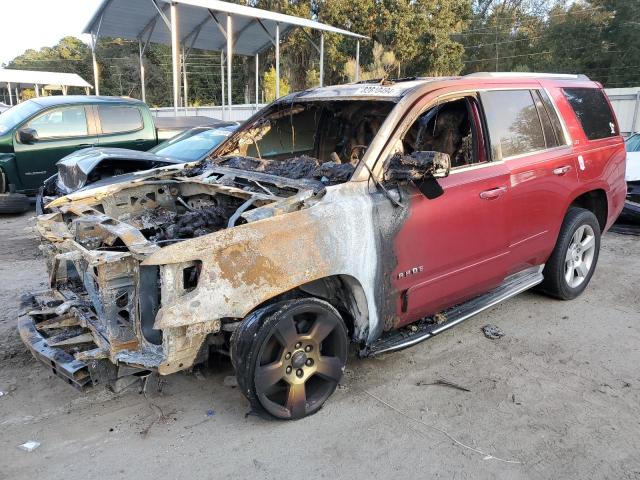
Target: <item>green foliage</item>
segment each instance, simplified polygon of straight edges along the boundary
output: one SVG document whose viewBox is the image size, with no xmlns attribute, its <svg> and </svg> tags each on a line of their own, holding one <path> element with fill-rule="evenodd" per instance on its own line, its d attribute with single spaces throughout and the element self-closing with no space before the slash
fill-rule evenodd
<svg viewBox="0 0 640 480">
<path fill-rule="evenodd" d="M 636 0 L 279 0 L 237 0 L 239 3 L 312 19 L 365 35 L 373 39 L 360 41 L 361 78 L 454 75 L 479 71 L 538 71 L 584 73 L 610 87 L 637 86 L 640 82 L 640 5 Z M 141 96 L 137 42 L 102 37 L 96 46 L 101 79 L 100 92 L 105 95 Z M 295 29 L 281 39 L 281 96 L 291 91 L 314 87 L 319 84 L 319 58 L 320 32 Z M 26 51 L 9 63 L 8 68 L 72 72 L 93 83 L 92 57 L 89 47 L 76 37 L 64 37 L 56 46 Z M 220 104 L 222 100 L 220 53 L 193 49 L 187 61 L 190 105 Z M 151 106 L 168 106 L 172 104 L 171 50 L 168 46 L 151 44 L 145 53 L 146 99 Z M 324 85 L 354 81 L 356 38 L 324 33 Z M 236 55 L 233 59 L 233 104 L 254 100 L 255 90 L 254 58 Z M 275 98 L 275 66 L 274 48 L 260 52 L 260 68 L 264 83 L 260 87 L 267 102 Z M 83 89 L 72 88 L 69 93 L 83 93 Z"/>
<path fill-rule="evenodd" d="M 267 102 L 271 102 L 276 99 L 276 78 L 277 78 L 275 69 L 276 68 L 272 67 L 264 73 L 262 86 L 264 91 L 265 101 Z M 280 78 L 280 96 L 284 96 L 290 93 L 291 88 L 289 84 L 285 78 Z"/>
<path fill-rule="evenodd" d="M 372 51 L 372 63 L 364 68 L 361 67 L 360 80 L 382 79 L 394 76 L 396 75 L 400 65 L 395 56 L 394 52 L 390 51 L 385 51 L 383 46 L 376 42 Z M 345 73 L 350 78 L 355 78 L 356 63 L 354 59 L 349 59 L 345 66 Z"/>
<path fill-rule="evenodd" d="M 640 4 L 634 0 L 582 0 L 553 3 L 549 0 L 473 0 L 474 19 L 468 30 L 457 37 L 465 47 L 465 72 L 482 71 L 542 71 L 568 73 L 583 73 L 609 87 L 637 86 L 640 82 L 640 34 Z"/>
<path fill-rule="evenodd" d="M 306 88 L 310 88 L 317 87 L 318 86 L 320 82 L 319 77 L 319 72 L 314 68 L 310 68 L 312 69 L 307 70 L 306 75 L 305 86 Z"/>
</svg>

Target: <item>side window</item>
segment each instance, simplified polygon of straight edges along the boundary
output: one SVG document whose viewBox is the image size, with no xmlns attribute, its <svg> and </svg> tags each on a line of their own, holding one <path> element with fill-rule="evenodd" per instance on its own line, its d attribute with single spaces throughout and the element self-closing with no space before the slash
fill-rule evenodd
<svg viewBox="0 0 640 480">
<path fill-rule="evenodd" d="M 501 91 L 489 91 L 481 93 L 481 98 L 487 120 L 493 160 L 498 160 L 509 157 L 545 149 L 546 145 L 544 134 L 536 106 L 529 90 L 503 90 Z"/>
<path fill-rule="evenodd" d="M 79 105 L 54 109 L 46 112 L 32 120 L 25 126 L 35 130 L 39 139 L 77 137 L 88 135 L 86 116 L 84 106 Z"/>
<path fill-rule="evenodd" d="M 415 151 L 434 151 L 449 154 L 452 168 L 460 167 L 480 163 L 487 159 L 481 149 L 481 131 L 478 127 L 476 115 L 475 98 L 470 97 L 451 101 L 435 106 L 424 113 L 416 120 L 402 138 L 403 153 L 409 154 Z"/>
<path fill-rule="evenodd" d="M 123 106 L 98 105 L 97 109 L 102 131 L 103 134 L 124 133 L 139 130 L 143 128 L 143 120 L 140 111 L 137 107 Z"/>
<path fill-rule="evenodd" d="M 594 88 L 564 88 L 563 92 L 579 120 L 586 135 L 589 140 L 593 140 L 605 138 L 618 135 L 615 119 L 602 90 Z"/>
<path fill-rule="evenodd" d="M 566 144 L 566 140 L 562 126 L 556 110 L 555 109 L 550 98 L 544 90 L 537 90 L 537 93 L 542 101 L 542 102 L 552 124 L 558 143 L 558 145 L 562 145 Z"/>
</svg>

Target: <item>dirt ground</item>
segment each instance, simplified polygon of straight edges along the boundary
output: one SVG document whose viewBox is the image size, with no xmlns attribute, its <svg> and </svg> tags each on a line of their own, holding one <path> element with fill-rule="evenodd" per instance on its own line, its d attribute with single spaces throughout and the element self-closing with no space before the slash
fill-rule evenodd
<svg viewBox="0 0 640 480">
<path fill-rule="evenodd" d="M 237 389 L 223 383 L 232 372 L 228 362 L 193 373 L 168 376 L 163 392 L 143 395 L 135 389 L 117 395 L 100 389 L 81 395 L 34 360 L 21 343 L 15 327 L 20 292 L 41 288 L 45 277 L 29 215 L 0 218 L 0 390 L 7 394 L 0 397 L 0 479 L 164 478 L 356 478 L 640 479 L 640 247 L 640 238 L 609 233 L 604 238 L 598 270 L 585 294 L 573 302 L 561 302 L 527 292 L 415 347 L 375 359 L 350 359 L 341 387 L 317 415 L 297 422 L 277 422 L 246 415 L 249 405 Z M 507 334 L 499 340 L 485 339 L 480 328 L 489 322 L 497 325 Z M 469 392 L 438 385 L 423 385 L 442 378 L 468 388 Z M 42 443 L 34 452 L 24 452 L 17 447 L 30 439 Z"/>
</svg>

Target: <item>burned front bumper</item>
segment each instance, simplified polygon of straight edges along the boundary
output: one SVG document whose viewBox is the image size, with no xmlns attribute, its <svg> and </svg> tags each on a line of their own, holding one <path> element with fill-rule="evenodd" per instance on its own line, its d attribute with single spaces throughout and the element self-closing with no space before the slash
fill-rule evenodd
<svg viewBox="0 0 640 480">
<path fill-rule="evenodd" d="M 83 389 L 92 384 L 87 363 L 76 360 L 74 356 L 61 348 L 50 347 L 47 342 L 47 338 L 42 335 L 37 329 L 34 319 L 27 314 L 19 318 L 18 326 L 19 332 L 22 340 L 35 358 L 45 364 L 51 371 L 51 372 L 65 380 L 69 384 L 79 389 Z"/>
<path fill-rule="evenodd" d="M 39 216 L 37 226 L 43 241 L 40 247 L 46 259 L 50 289 L 25 296 L 19 326 L 21 338 L 32 354 L 55 373 L 79 389 L 100 382 L 108 383 L 120 377 L 125 369 L 129 373 L 157 372 L 167 374 L 191 366 L 202 343 L 202 338 L 183 338 L 183 333 L 177 329 L 164 333 L 154 329 L 155 318 L 160 306 L 160 266 L 145 267 L 140 264 L 146 255 L 143 237 L 127 225 L 112 220 L 98 212 L 85 209 L 70 223 L 64 221 L 60 214 Z M 107 241 L 115 246 L 106 249 L 90 248 L 93 243 Z"/>
<path fill-rule="evenodd" d="M 134 351 L 122 350 L 113 355 L 101 324 L 85 295 L 79 295 L 71 291 L 62 289 L 45 291 L 26 295 L 23 299 L 22 306 L 23 312 L 18 321 L 18 329 L 22 340 L 35 358 L 40 361 L 55 374 L 71 385 L 81 390 L 96 384 L 114 385 L 125 376 L 142 375 L 156 370 L 163 360 L 162 351 L 147 351 L 143 354 Z"/>
</svg>

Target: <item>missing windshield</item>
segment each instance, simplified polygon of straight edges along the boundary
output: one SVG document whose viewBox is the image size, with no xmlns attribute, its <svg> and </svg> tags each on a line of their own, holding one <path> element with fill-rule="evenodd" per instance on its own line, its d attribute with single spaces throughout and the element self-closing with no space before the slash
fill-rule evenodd
<svg viewBox="0 0 640 480">
<path fill-rule="evenodd" d="M 347 182 L 395 103 L 387 101 L 321 101 L 277 104 L 242 130 L 221 153 L 223 155 L 206 161 L 206 165 L 213 164 L 238 169 L 261 172 L 293 179 L 314 179 L 329 185 Z M 204 163 L 187 172 L 188 175 L 199 175 L 205 167 Z"/>
</svg>

